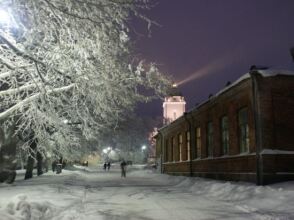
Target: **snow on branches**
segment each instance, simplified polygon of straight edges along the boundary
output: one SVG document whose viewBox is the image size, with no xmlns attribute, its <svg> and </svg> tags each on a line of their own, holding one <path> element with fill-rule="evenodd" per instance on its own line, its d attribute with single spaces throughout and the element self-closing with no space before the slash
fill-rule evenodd
<svg viewBox="0 0 294 220">
<path fill-rule="evenodd" d="M 46 147 L 47 151 L 62 145 L 62 153 L 66 153 L 69 148 L 77 144 L 79 136 L 90 138 L 94 136 L 98 138 L 100 131 L 114 128 L 119 121 L 124 118 L 128 111 L 132 111 L 136 102 L 151 99 L 140 92 L 139 86 L 155 91 L 152 96 L 161 96 L 169 84 L 169 80 L 159 72 L 155 65 L 151 64 L 143 67 L 141 62 L 138 67 L 130 67 L 131 54 L 129 47 L 128 26 L 126 22 L 130 15 L 132 13 L 144 19 L 136 10 L 148 8 L 148 1 L 144 0 L 19 0 L 4 0 L 0 2 L 0 7 L 9 13 L 10 22 L 0 24 L 0 119 L 4 128 L 13 124 L 17 127 L 16 132 L 26 140 L 27 131 L 32 131 L 40 146 Z"/>
</svg>

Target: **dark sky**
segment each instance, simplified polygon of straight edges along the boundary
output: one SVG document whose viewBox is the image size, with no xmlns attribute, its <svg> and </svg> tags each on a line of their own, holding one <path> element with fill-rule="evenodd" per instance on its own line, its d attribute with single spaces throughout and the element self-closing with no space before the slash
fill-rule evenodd
<svg viewBox="0 0 294 220">
<path fill-rule="evenodd" d="M 289 53 L 289 49 L 294 46 L 294 0 L 158 0 L 157 5 L 150 10 L 144 12 L 147 16 L 162 26 L 152 26 L 152 36 L 148 37 L 146 23 L 137 20 L 132 23 L 135 31 L 134 38 L 136 47 L 135 51 L 137 56 L 150 62 L 156 62 L 162 72 L 172 75 L 176 82 L 184 80 L 192 75 L 197 76 L 194 80 L 187 81 L 179 86 L 187 102 L 187 110 L 191 109 L 194 105 L 207 99 L 210 93 L 214 94 L 225 86 L 227 81 L 234 81 L 249 70 L 250 66 L 254 64 L 270 67 L 276 69 L 294 69 L 294 64 Z M 156 101 L 146 105 L 139 105 L 138 110 L 141 115 L 156 116 L 162 115 L 162 101 Z"/>
</svg>

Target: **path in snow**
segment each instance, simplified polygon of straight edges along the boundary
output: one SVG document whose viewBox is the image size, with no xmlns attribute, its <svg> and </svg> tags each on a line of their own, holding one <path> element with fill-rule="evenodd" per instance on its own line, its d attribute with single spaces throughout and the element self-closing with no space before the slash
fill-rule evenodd
<svg viewBox="0 0 294 220">
<path fill-rule="evenodd" d="M 294 182 L 263 187 L 259 187 L 246 183 L 235 183 L 206 180 L 199 178 L 176 177 L 158 174 L 148 170 L 138 170 L 128 171 L 127 178 L 121 178 L 119 169 L 115 168 L 108 173 L 94 168 L 92 169 L 86 168 L 85 170 L 73 171 L 64 171 L 60 176 L 50 172 L 42 176 L 25 181 L 19 176 L 13 185 L 0 184 L 0 219 L 6 220 L 15 219 L 58 219 L 67 220 L 72 219 L 83 220 L 149 220 L 222 219 L 294 219 Z"/>
</svg>

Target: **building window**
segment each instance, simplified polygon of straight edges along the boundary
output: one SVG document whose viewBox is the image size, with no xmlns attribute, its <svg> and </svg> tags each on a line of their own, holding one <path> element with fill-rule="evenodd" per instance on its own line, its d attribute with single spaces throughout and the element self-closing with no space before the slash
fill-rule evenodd
<svg viewBox="0 0 294 220">
<path fill-rule="evenodd" d="M 208 157 L 212 157 L 213 155 L 213 126 L 212 122 L 208 122 L 207 127 L 207 155 Z"/>
<path fill-rule="evenodd" d="M 171 161 L 175 161 L 175 152 L 176 140 L 173 136 L 172 141 L 172 147 L 171 154 L 172 152 L 171 157 Z"/>
<path fill-rule="evenodd" d="M 178 137 L 178 146 L 179 160 L 182 161 L 182 154 L 183 140 L 182 134 L 179 134 Z"/>
<path fill-rule="evenodd" d="M 239 110 L 238 115 L 238 121 L 239 135 L 240 153 L 244 153 L 249 151 L 249 133 L 248 116 L 248 110 L 247 108 L 243 108 Z"/>
<path fill-rule="evenodd" d="M 186 139 L 187 153 L 187 160 L 190 160 L 190 133 L 188 130 L 186 133 Z"/>
<path fill-rule="evenodd" d="M 173 113 L 173 118 L 174 116 L 173 120 L 176 120 L 177 119 L 177 115 L 175 111 Z"/>
<path fill-rule="evenodd" d="M 229 133 L 228 118 L 227 116 L 223 116 L 221 119 L 221 137 L 222 153 L 223 155 L 227 155 L 229 150 Z"/>
<path fill-rule="evenodd" d="M 201 131 L 200 127 L 197 127 L 196 130 L 196 158 L 200 158 L 201 156 Z"/>
</svg>

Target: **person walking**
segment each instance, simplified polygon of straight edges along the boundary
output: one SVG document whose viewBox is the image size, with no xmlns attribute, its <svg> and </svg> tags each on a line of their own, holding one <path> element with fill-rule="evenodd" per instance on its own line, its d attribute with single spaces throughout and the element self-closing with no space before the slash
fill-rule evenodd
<svg viewBox="0 0 294 220">
<path fill-rule="evenodd" d="M 107 166 L 106 161 L 103 166 L 103 169 L 106 171 Z"/>
<path fill-rule="evenodd" d="M 107 166 L 108 172 L 110 169 L 111 163 L 109 162 L 108 161 Z"/>
<path fill-rule="evenodd" d="M 125 161 L 126 160 L 123 160 L 120 165 L 121 167 L 121 177 L 126 177 L 126 165 L 127 165 Z"/>
<path fill-rule="evenodd" d="M 55 172 L 57 165 L 57 160 L 54 160 L 52 163 L 52 171 Z"/>
</svg>

